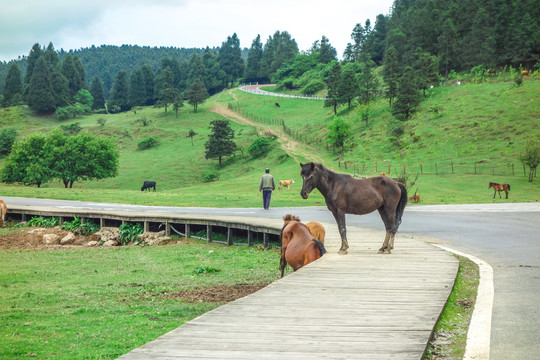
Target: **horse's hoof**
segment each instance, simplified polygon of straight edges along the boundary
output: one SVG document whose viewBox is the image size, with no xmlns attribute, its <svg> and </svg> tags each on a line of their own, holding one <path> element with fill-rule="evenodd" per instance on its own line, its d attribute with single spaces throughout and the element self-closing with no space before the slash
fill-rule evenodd
<svg viewBox="0 0 540 360">
<path fill-rule="evenodd" d="M 384 254 L 391 254 L 391 249 L 386 249 L 385 251 L 384 249 Z"/>
<path fill-rule="evenodd" d="M 338 253 L 340 255 L 344 255 L 348 254 L 347 250 L 342 250 L 340 249 Z"/>
</svg>

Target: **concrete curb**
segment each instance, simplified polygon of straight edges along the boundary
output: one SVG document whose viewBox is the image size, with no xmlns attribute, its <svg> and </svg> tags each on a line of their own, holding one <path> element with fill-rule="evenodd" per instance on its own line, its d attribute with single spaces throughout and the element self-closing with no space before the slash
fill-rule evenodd
<svg viewBox="0 0 540 360">
<path fill-rule="evenodd" d="M 466 348 L 463 360 L 488 360 L 490 356 L 490 346 L 491 324 L 494 294 L 493 275 L 493 269 L 488 263 L 476 257 L 444 246 L 434 244 L 438 247 L 444 250 L 460 256 L 466 257 L 477 264 L 479 268 L 479 273 L 480 277 L 479 282 L 476 302 L 471 319 L 467 336 L 467 341 Z"/>
</svg>

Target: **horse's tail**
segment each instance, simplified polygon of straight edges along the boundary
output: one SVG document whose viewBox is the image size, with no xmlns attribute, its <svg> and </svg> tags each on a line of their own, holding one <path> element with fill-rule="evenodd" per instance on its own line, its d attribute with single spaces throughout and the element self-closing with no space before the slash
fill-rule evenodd
<svg viewBox="0 0 540 360">
<path fill-rule="evenodd" d="M 510 188 L 510 184 L 507 184 L 508 188 L 508 191 L 510 191 L 511 187 Z"/>
<path fill-rule="evenodd" d="M 396 225 L 392 232 L 397 232 L 398 228 L 402 221 L 402 217 L 408 198 L 406 187 L 401 183 L 398 182 L 399 187 L 401 191 L 401 196 L 396 209 Z"/>
<path fill-rule="evenodd" d="M 315 242 L 318 248 L 320 253 L 320 257 L 322 257 L 326 252 L 326 250 L 323 243 L 322 242 L 318 240 L 313 238 L 312 240 Z"/>
</svg>

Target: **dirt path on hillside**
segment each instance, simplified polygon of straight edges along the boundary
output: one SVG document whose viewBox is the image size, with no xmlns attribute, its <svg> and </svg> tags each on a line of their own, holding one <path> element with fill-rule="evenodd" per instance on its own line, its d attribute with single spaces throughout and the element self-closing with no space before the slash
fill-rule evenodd
<svg viewBox="0 0 540 360">
<path fill-rule="evenodd" d="M 263 135 L 269 132 L 275 135 L 282 149 L 298 163 L 300 163 L 299 156 L 301 156 L 312 161 L 322 163 L 322 158 L 317 154 L 315 149 L 308 145 L 296 141 L 290 138 L 281 130 L 273 130 L 262 124 L 256 123 L 237 113 L 231 110 L 225 105 L 218 103 L 213 103 L 210 111 L 214 112 L 230 120 L 240 124 L 248 125 L 254 127 L 259 134 Z M 237 102 L 238 100 L 232 88 L 229 93 Z"/>
</svg>

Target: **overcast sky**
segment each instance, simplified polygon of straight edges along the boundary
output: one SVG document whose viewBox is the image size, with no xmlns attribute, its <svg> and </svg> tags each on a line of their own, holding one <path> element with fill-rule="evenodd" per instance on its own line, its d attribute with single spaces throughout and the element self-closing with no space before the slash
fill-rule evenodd
<svg viewBox="0 0 540 360">
<path fill-rule="evenodd" d="M 195 47 L 199 48 L 219 46 L 236 31 L 242 48 L 249 46 L 259 33 L 263 44 L 277 31 L 287 31 L 296 40 L 301 51 L 309 49 L 312 43 L 325 35 L 336 49 L 340 58 L 350 38 L 351 32 L 357 23 L 363 24 L 369 18 L 373 27 L 377 15 L 389 13 L 394 0 L 172 0 L 0 0 L 0 61 L 8 61 L 27 54 L 36 41 L 44 47 L 51 41 L 56 49 L 68 50 L 101 45 L 113 45 L 168 46 L 190 48 Z"/>
</svg>

